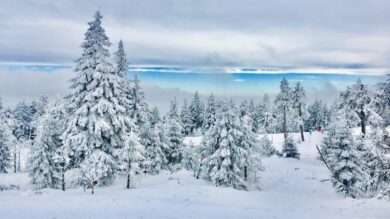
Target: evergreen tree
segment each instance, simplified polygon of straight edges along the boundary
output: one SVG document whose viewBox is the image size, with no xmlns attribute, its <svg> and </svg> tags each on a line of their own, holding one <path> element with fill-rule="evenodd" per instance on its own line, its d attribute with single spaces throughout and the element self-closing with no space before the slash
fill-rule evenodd
<svg viewBox="0 0 390 219">
<path fill-rule="evenodd" d="M 300 159 L 300 154 L 297 147 L 296 143 L 293 139 L 292 137 L 287 137 L 284 142 L 283 146 L 283 150 L 282 151 L 283 155 L 287 158 L 291 158 Z"/>
<path fill-rule="evenodd" d="M 39 189 L 44 188 L 55 188 L 55 170 L 53 160 L 54 153 L 57 148 L 54 148 L 57 146 L 56 142 L 53 142 L 52 134 L 53 130 L 53 120 L 49 114 L 45 114 L 38 119 L 37 135 L 35 139 L 34 139 L 29 160 L 29 174 L 32 179 L 32 183 L 35 187 Z"/>
<path fill-rule="evenodd" d="M 240 128 L 240 123 L 236 113 L 237 113 L 232 103 L 228 104 L 223 104 L 221 109 L 218 113 L 216 123 L 212 128 L 207 131 L 202 143 L 202 149 L 201 153 L 202 159 L 200 171 L 206 179 L 208 179 L 218 186 L 232 186 L 238 189 L 247 189 L 248 185 L 245 178 L 245 174 L 244 170 L 248 160 L 249 152 L 246 147 L 242 138 L 244 138 Z"/>
<path fill-rule="evenodd" d="M 198 92 L 197 90 L 194 95 L 194 97 L 190 105 L 189 106 L 189 110 L 191 117 L 192 122 L 191 133 L 195 135 L 199 132 L 203 125 L 204 115 L 204 106 L 200 99 Z"/>
<path fill-rule="evenodd" d="M 243 100 L 245 101 L 242 101 L 239 107 L 239 114 L 240 118 L 244 117 L 245 116 L 249 116 L 249 105 L 247 101 L 248 100 Z"/>
<path fill-rule="evenodd" d="M 318 128 L 324 128 L 325 124 L 325 118 L 324 105 L 322 101 L 317 99 L 311 104 L 309 104 L 308 109 L 308 113 L 309 115 L 305 123 L 306 130 L 315 130 Z"/>
<path fill-rule="evenodd" d="M 133 81 L 133 85 L 131 95 L 132 95 L 131 99 L 131 103 L 130 116 L 134 121 L 136 126 L 140 128 L 142 128 L 142 126 L 147 126 L 148 118 L 150 118 L 149 108 L 146 102 L 145 101 L 144 93 L 141 88 L 140 83 L 140 79 L 139 81 L 137 73 L 134 77 Z"/>
<path fill-rule="evenodd" d="M 252 128 L 252 124 L 250 114 L 248 114 L 241 118 L 240 125 L 241 136 L 239 139 L 239 146 L 248 152 L 247 156 L 241 157 L 246 160 L 244 166 L 244 178 L 247 182 L 249 187 L 249 184 L 254 184 L 256 189 L 259 189 L 258 182 L 259 184 L 261 174 L 260 173 L 263 169 L 261 161 L 261 157 L 263 154 L 263 149 L 260 144 L 256 137 L 257 137 Z"/>
<path fill-rule="evenodd" d="M 368 197 L 372 197 L 377 194 L 379 179 L 379 174 L 378 174 L 380 163 L 380 158 L 376 151 L 375 147 L 370 139 L 363 135 L 358 135 L 355 140 L 356 147 L 359 159 L 359 165 L 362 171 L 363 176 L 365 177 L 362 183 L 362 192 L 364 192 L 364 196 Z"/>
<path fill-rule="evenodd" d="M 288 132 L 290 132 L 292 128 L 289 124 L 290 124 L 292 119 L 292 115 L 294 114 L 292 99 L 292 91 L 287 80 L 284 77 L 280 85 L 280 92 L 277 96 L 275 100 L 275 105 L 276 113 L 278 117 L 279 121 L 282 121 L 282 129 L 281 129 L 284 134 L 285 139 L 287 138 Z"/>
<path fill-rule="evenodd" d="M 376 121 L 379 116 L 375 111 L 374 105 L 375 103 L 373 98 L 374 96 L 371 90 L 369 90 L 367 85 L 362 83 L 360 79 L 352 87 L 348 87 L 346 91 L 340 93 L 340 101 L 341 107 L 345 108 L 350 112 L 355 114 L 351 120 L 352 122 L 354 118 L 359 118 L 359 125 L 363 134 L 366 134 L 366 130 L 367 122 L 374 117 Z"/>
<path fill-rule="evenodd" d="M 33 113 L 31 107 L 23 101 L 24 102 L 19 102 L 16 106 L 14 112 L 13 112 L 15 120 L 15 128 L 13 132 L 18 141 L 23 141 L 31 139 L 31 133 L 32 131 L 31 124 L 33 117 Z"/>
<path fill-rule="evenodd" d="M 253 116 L 253 127 L 255 131 L 256 132 L 263 131 L 263 130 L 267 133 L 275 133 L 275 128 L 276 122 L 274 117 L 273 108 L 273 107 L 270 96 L 267 94 L 265 94 L 260 102 L 256 108 L 254 113 Z"/>
<path fill-rule="evenodd" d="M 304 123 L 306 119 L 306 95 L 305 91 L 300 82 L 299 81 L 296 85 L 296 86 L 293 93 L 293 101 L 294 107 L 297 113 L 298 113 L 298 117 L 299 121 L 298 121 L 300 129 L 301 136 L 301 140 L 304 141 L 305 141 L 304 134 Z"/>
<path fill-rule="evenodd" d="M 168 120 L 166 126 L 167 131 L 168 147 L 166 154 L 166 155 L 168 167 L 171 171 L 179 170 L 177 169 L 181 168 L 183 145 L 182 144 L 182 134 L 179 117 L 177 107 L 176 97 L 174 99 L 171 103 L 170 109 L 167 117 Z"/>
<path fill-rule="evenodd" d="M 181 122 L 182 126 L 182 131 L 184 136 L 189 136 L 192 132 L 192 127 L 193 127 L 192 123 L 192 119 L 188 106 L 187 101 L 185 98 L 184 100 L 181 112 L 180 113 Z"/>
<path fill-rule="evenodd" d="M 332 122 L 332 124 L 323 140 L 321 147 L 325 154 L 325 158 L 329 166 L 332 176 L 332 183 L 337 192 L 343 193 L 347 196 L 355 198 L 361 196 L 365 188 L 365 176 L 360 165 L 359 154 L 355 145 L 354 144 L 352 136 L 349 129 L 346 125 L 346 114 L 344 110 L 340 110 Z"/>
<path fill-rule="evenodd" d="M 52 145 L 53 153 L 52 157 L 54 168 L 54 182 L 57 188 L 61 188 L 65 192 L 65 173 L 68 168 L 70 163 L 69 154 L 68 148 L 64 146 L 61 136 L 63 133 L 66 127 L 64 124 L 66 121 L 67 114 L 65 104 L 66 106 L 66 101 L 62 98 L 58 98 L 51 104 L 49 106 L 46 111 L 46 114 L 48 114 L 51 121 L 50 124 L 51 133 L 50 134 L 51 142 L 54 144 Z"/>
<path fill-rule="evenodd" d="M 162 122 L 162 120 L 160 114 L 160 113 L 157 107 L 154 107 L 152 110 L 150 117 L 150 126 L 153 128 L 157 126 L 158 124 Z"/>
<path fill-rule="evenodd" d="M 204 123 L 203 124 L 204 128 L 203 128 L 205 132 L 212 127 L 213 124 L 214 126 L 216 119 L 216 110 L 217 112 L 216 106 L 216 102 L 212 93 L 207 100 L 207 105 L 205 111 L 204 119 Z"/>
<path fill-rule="evenodd" d="M 195 174 L 198 169 L 199 165 L 199 159 L 197 151 L 197 148 L 191 140 L 189 143 L 189 144 L 184 146 L 183 149 L 183 157 L 182 164 L 185 169 L 189 171 L 193 171 Z"/>
<path fill-rule="evenodd" d="M 121 96 L 122 100 L 121 100 L 124 104 L 124 105 L 128 115 L 132 112 L 133 102 L 133 89 L 131 86 L 131 81 L 128 77 L 129 66 L 129 62 L 127 59 L 122 40 L 120 40 L 118 44 L 118 50 L 114 53 L 115 67 L 115 72 L 121 79 L 121 87 L 123 94 L 123 96 Z"/>
<path fill-rule="evenodd" d="M 114 178 L 117 167 L 117 163 L 112 156 L 106 153 L 99 149 L 94 149 L 84 161 L 80 164 L 81 170 L 81 178 L 82 176 L 84 186 L 91 189 L 91 193 L 94 194 L 94 190 L 96 186 L 103 185 L 108 185 L 113 183 Z"/>
<path fill-rule="evenodd" d="M 45 112 L 49 103 L 48 101 L 48 97 L 46 96 L 41 96 L 36 100 L 32 101 L 30 108 L 31 108 L 32 115 L 31 128 L 30 139 L 34 139 L 36 135 L 36 130 L 38 125 L 38 121 L 39 119 Z"/>
<path fill-rule="evenodd" d="M 260 151 L 262 152 L 260 152 L 263 156 L 267 156 L 268 157 L 274 155 L 277 151 L 273 145 L 272 146 L 272 142 L 269 138 L 267 134 L 264 129 L 258 133 L 262 134 L 261 135 L 259 139 L 259 143 Z"/>
<path fill-rule="evenodd" d="M 11 166 L 11 162 L 10 145 L 10 139 L 11 131 L 5 122 L 1 119 L 0 120 L 0 173 L 6 173 L 8 172 L 8 168 Z"/>
<path fill-rule="evenodd" d="M 119 151 L 119 156 L 120 163 L 127 176 L 127 181 L 126 188 L 129 189 L 131 185 L 131 177 L 135 172 L 141 168 L 142 162 L 145 160 L 144 153 L 145 155 L 144 146 L 140 144 L 139 138 L 137 134 L 132 130 L 131 130 L 129 134 L 126 137 L 124 147 L 122 147 Z"/>
<path fill-rule="evenodd" d="M 168 144 L 166 139 L 165 132 L 162 130 L 163 128 L 161 124 L 157 124 L 154 128 L 152 128 L 151 134 L 149 138 L 150 138 L 150 145 L 146 148 L 146 152 L 149 163 L 148 164 L 148 172 L 151 174 L 157 174 L 164 168 L 167 161 L 164 151 L 168 150 Z"/>
<path fill-rule="evenodd" d="M 101 26 L 102 16 L 98 10 L 94 17 L 94 21 L 88 23 L 89 27 L 85 35 L 85 40 L 81 46 L 83 50 L 81 57 L 77 59 L 75 69 L 76 75 L 71 81 L 68 109 L 69 115 L 65 132 L 63 135 L 64 143 L 70 150 L 69 156 L 71 157 L 75 166 L 81 165 L 84 179 L 92 189 L 96 185 L 106 185 L 111 183 L 115 174 L 115 170 L 116 166 L 112 156 L 114 149 L 123 147 L 124 140 L 131 126 L 131 121 L 126 114 L 126 104 L 124 103 L 123 78 L 117 75 L 114 68 L 109 62 L 109 52 L 107 48 L 111 45 L 105 31 Z"/>
<path fill-rule="evenodd" d="M 127 59 L 123 44 L 122 40 L 120 40 L 118 44 L 118 49 L 115 53 L 116 72 L 118 75 L 119 76 L 123 78 L 127 78 L 127 76 L 129 69 L 129 62 Z"/>
</svg>

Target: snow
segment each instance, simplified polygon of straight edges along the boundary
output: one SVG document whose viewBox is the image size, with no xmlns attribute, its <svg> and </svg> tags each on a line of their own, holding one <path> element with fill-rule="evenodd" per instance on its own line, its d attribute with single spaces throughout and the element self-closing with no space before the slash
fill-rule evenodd
<svg viewBox="0 0 390 219">
<path fill-rule="evenodd" d="M 261 180 L 261 191 L 241 191 L 230 188 L 216 187 L 209 182 L 195 179 L 190 172 L 183 170 L 172 174 L 168 171 L 164 171 L 155 176 L 138 175 L 135 180 L 135 189 L 125 190 L 125 178 L 119 180 L 112 186 L 96 188 L 95 194 L 91 195 L 88 189 L 85 193 L 82 188 L 70 189 L 64 192 L 52 189 L 34 190 L 30 184 L 27 174 L 0 174 L 0 185 L 7 185 L 14 184 L 19 186 L 21 190 L 9 190 L 0 192 L 0 218 L 9 219 L 50 219 L 54 218 L 59 219 L 91 218 L 95 219 L 118 218 L 236 218 L 244 219 L 261 218 L 323 219 L 354 218 L 390 218 L 389 202 L 372 199 L 356 199 L 346 198 L 336 193 L 329 180 L 329 173 L 324 164 L 318 159 L 317 151 L 315 145 L 321 143 L 322 133 L 313 132 L 312 135 L 305 133 L 307 141 L 300 143 L 298 133 L 291 135 L 298 143 L 301 156 L 301 160 L 273 157 L 263 159 L 264 170 Z M 278 150 L 282 149 L 283 137 L 281 133 L 270 136 Z M 201 137 L 185 138 L 186 143 L 192 141 L 196 146 L 200 143 Z"/>
</svg>

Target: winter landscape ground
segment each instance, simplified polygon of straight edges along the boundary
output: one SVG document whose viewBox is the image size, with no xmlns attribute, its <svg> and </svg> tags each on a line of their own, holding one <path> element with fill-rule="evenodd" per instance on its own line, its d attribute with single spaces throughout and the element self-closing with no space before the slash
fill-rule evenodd
<svg viewBox="0 0 390 219">
<path fill-rule="evenodd" d="M 388 201 L 372 199 L 358 199 L 346 198 L 342 195 L 335 193 L 330 182 L 330 174 L 323 162 L 319 160 L 316 145 L 320 144 L 323 134 L 315 131 L 312 135 L 305 133 L 307 141 L 298 145 L 301 152 L 301 160 L 280 158 L 276 156 L 263 159 L 265 170 L 261 180 L 261 191 L 239 191 L 232 188 L 218 187 L 204 180 L 198 180 L 193 177 L 193 173 L 185 170 L 173 173 L 166 171 L 154 176 L 144 176 L 138 175 L 135 181 L 135 188 L 128 190 L 124 189 L 125 181 L 120 179 L 114 186 L 99 188 L 93 197 L 88 191 L 84 192 L 82 188 L 72 189 L 65 192 L 51 189 L 35 190 L 31 187 L 30 180 L 26 174 L 2 174 L 0 178 L 0 185 L 17 185 L 20 189 L 9 191 L 3 191 L 0 196 L 0 206 L 1 218 L 14 219 L 64 219 L 83 218 L 87 219 L 124 218 L 246 218 L 289 218 L 293 219 L 366 218 L 390 218 L 390 210 Z M 274 134 L 272 138 L 277 149 L 281 149 L 283 138 L 282 134 Z M 197 145 L 200 141 L 200 137 L 190 137 L 185 139 L 186 144 L 191 141 Z M 297 132 L 293 138 L 299 139 Z"/>
</svg>

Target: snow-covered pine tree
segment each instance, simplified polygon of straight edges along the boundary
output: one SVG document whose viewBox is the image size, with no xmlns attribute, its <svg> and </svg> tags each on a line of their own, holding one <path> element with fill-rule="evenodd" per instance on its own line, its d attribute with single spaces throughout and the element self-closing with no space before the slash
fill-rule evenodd
<svg viewBox="0 0 390 219">
<path fill-rule="evenodd" d="M 333 186 L 337 192 L 343 193 L 347 196 L 355 198 L 360 197 L 364 191 L 365 183 L 365 176 L 361 169 L 358 151 L 354 144 L 352 135 L 347 125 L 346 117 L 347 118 L 346 110 L 340 110 L 334 118 L 330 127 L 329 127 L 321 145 L 321 149 L 325 152 L 325 158 L 331 172 Z"/>
<path fill-rule="evenodd" d="M 213 126 L 216 120 L 216 113 L 217 109 L 216 106 L 216 102 L 212 93 L 208 98 L 207 103 L 205 110 L 204 121 L 203 126 L 204 132 L 211 128 L 212 124 Z"/>
<path fill-rule="evenodd" d="M 198 92 L 197 90 L 194 95 L 193 99 L 190 105 L 189 106 L 189 110 L 191 117 L 192 122 L 191 133 L 194 135 L 201 134 L 198 132 L 200 132 L 203 125 L 204 115 L 204 106 L 200 99 Z"/>
<path fill-rule="evenodd" d="M 305 122 L 305 126 L 306 130 L 315 130 L 318 128 L 324 128 L 324 118 L 323 105 L 324 105 L 322 101 L 318 99 L 315 99 L 314 102 L 308 105 L 308 113 L 309 115 L 306 121 Z"/>
<path fill-rule="evenodd" d="M 365 177 L 362 188 L 365 197 L 372 197 L 377 194 L 379 179 L 379 175 L 378 173 L 380 165 L 380 158 L 374 145 L 370 139 L 365 136 L 361 134 L 356 137 L 354 142 L 355 142 L 359 158 L 359 164 Z"/>
<path fill-rule="evenodd" d="M 129 69 L 129 62 L 127 59 L 123 44 L 122 40 L 120 40 L 118 44 L 118 50 L 114 53 L 116 66 L 115 65 L 116 71 L 116 72 L 119 76 L 123 78 L 127 78 L 127 76 Z"/>
<path fill-rule="evenodd" d="M 57 149 L 57 143 L 53 141 L 52 135 L 53 129 L 53 121 L 52 117 L 48 114 L 42 115 L 37 122 L 38 123 L 37 130 L 37 135 L 33 142 L 29 159 L 28 169 L 32 184 L 38 189 L 47 188 L 55 188 L 55 166 L 53 162 L 53 158 L 54 154 Z"/>
<path fill-rule="evenodd" d="M 121 83 L 122 83 L 121 87 L 123 94 L 122 98 L 122 102 L 124 103 L 127 114 L 130 114 L 132 112 L 133 102 L 133 96 L 132 92 L 133 92 L 131 85 L 131 81 L 128 77 L 129 65 L 130 64 L 126 56 L 126 52 L 125 52 L 122 40 L 120 40 L 118 44 L 118 50 L 114 53 L 115 67 L 115 72 L 121 79 Z"/>
<path fill-rule="evenodd" d="M 251 118 L 249 113 L 242 117 L 240 121 L 240 127 L 241 135 L 239 139 L 239 147 L 243 149 L 248 153 L 245 158 L 245 153 L 243 153 L 241 159 L 246 159 L 244 166 L 244 179 L 248 182 L 248 186 L 253 184 L 256 189 L 259 189 L 258 182 L 259 184 L 261 174 L 260 173 L 263 169 L 262 165 L 261 160 L 263 149 L 260 144 L 255 133 L 253 132 Z"/>
<path fill-rule="evenodd" d="M 353 86 L 347 87 L 346 91 L 340 93 L 340 102 L 341 106 L 339 107 L 344 107 L 348 109 L 348 112 L 351 112 L 355 114 L 354 118 L 359 118 L 359 125 L 363 134 L 366 134 L 366 127 L 370 117 L 376 118 L 380 117 L 375 110 L 374 105 L 373 98 L 374 96 L 371 91 L 366 84 L 363 84 L 360 79 Z"/>
<path fill-rule="evenodd" d="M 182 127 L 182 131 L 184 136 L 189 136 L 191 133 L 192 135 L 192 127 L 193 127 L 192 123 L 192 119 L 186 99 L 184 99 L 182 107 L 180 114 L 180 116 Z"/>
<path fill-rule="evenodd" d="M 15 125 L 14 134 L 18 141 L 22 141 L 29 140 L 31 137 L 31 130 L 32 132 L 31 124 L 33 117 L 33 113 L 31 108 L 26 102 L 22 101 L 17 104 L 15 108 L 13 113 L 15 120 Z"/>
<path fill-rule="evenodd" d="M 150 117 L 150 112 L 148 104 L 145 101 L 144 93 L 141 88 L 140 84 L 141 82 L 138 78 L 138 77 L 137 73 L 134 77 L 133 81 L 132 94 L 131 100 L 132 100 L 131 104 L 130 115 L 131 117 L 134 121 L 136 126 L 140 128 L 145 125 L 147 125 L 147 121 Z"/>
<path fill-rule="evenodd" d="M 34 138 L 29 159 L 29 173 L 32 178 L 32 184 L 37 188 L 57 188 L 61 186 L 64 191 L 65 185 L 64 173 L 66 169 L 67 159 L 66 154 L 62 154 L 62 161 L 65 163 L 58 163 L 59 159 L 54 158 L 60 154 L 57 153 L 65 150 L 60 137 L 64 129 L 63 125 L 65 116 L 63 100 L 57 99 L 54 103 L 40 108 L 44 111 L 39 112 L 44 114 L 38 117 L 36 130 L 36 137 Z M 44 101 L 41 101 L 42 104 Z"/>
<path fill-rule="evenodd" d="M 0 173 L 7 173 L 8 171 L 8 169 L 11 165 L 11 160 L 10 143 L 11 131 L 8 126 L 3 120 L 4 119 L 0 119 Z"/>
<path fill-rule="evenodd" d="M 200 170 L 204 178 L 211 180 L 216 186 L 231 186 L 237 189 L 247 189 L 248 185 L 245 179 L 245 167 L 247 164 L 247 159 L 249 155 L 249 151 L 239 143 L 242 136 L 242 134 L 239 120 L 237 114 L 237 110 L 232 103 L 223 103 L 217 115 L 217 119 L 215 125 L 208 130 L 202 142 L 202 149 L 200 154 L 202 158 Z"/>
<path fill-rule="evenodd" d="M 301 138 L 302 141 L 305 141 L 304 134 L 304 124 L 307 116 L 306 109 L 306 93 L 303 87 L 300 82 L 297 82 L 297 83 L 293 92 L 293 106 L 298 114 L 298 123 L 300 128 Z"/>
<path fill-rule="evenodd" d="M 251 122 L 252 131 L 256 133 L 257 133 L 258 129 L 255 127 L 256 125 L 255 119 L 256 107 L 255 103 L 253 99 L 250 99 L 248 106 L 248 114 L 250 118 Z"/>
<path fill-rule="evenodd" d="M 284 142 L 282 152 L 283 156 L 287 158 L 291 158 L 300 159 L 300 153 L 299 153 L 297 145 L 293 138 L 290 136 L 286 138 Z"/>
<path fill-rule="evenodd" d="M 381 112 L 380 114 L 381 116 L 384 120 L 384 125 L 386 126 L 390 125 L 390 74 L 388 74 L 387 77 L 386 81 L 382 83 L 379 83 L 377 87 L 378 87 L 377 97 L 381 100 L 381 105 L 380 103 L 381 108 Z"/>
<path fill-rule="evenodd" d="M 249 105 L 247 100 L 244 100 L 240 103 L 239 108 L 239 114 L 240 118 L 244 117 L 245 116 L 249 116 Z"/>
<path fill-rule="evenodd" d="M 121 169 L 125 170 L 125 172 L 127 176 L 127 181 L 126 188 L 129 189 L 131 185 L 131 176 L 137 171 L 141 172 L 140 171 L 141 166 L 145 160 L 144 153 L 145 155 L 144 146 L 140 144 L 140 142 L 139 138 L 137 134 L 134 130 L 131 130 L 129 134 L 126 137 L 124 146 L 117 152 L 119 152 L 118 156 L 120 161 L 121 166 L 122 165 Z"/>
<path fill-rule="evenodd" d="M 199 167 L 199 157 L 197 151 L 198 147 L 194 145 L 193 141 L 190 141 L 188 145 L 184 145 L 183 150 L 183 155 L 182 164 L 185 169 L 189 171 L 193 171 L 195 174 Z"/>
<path fill-rule="evenodd" d="M 259 141 L 258 139 L 259 143 L 260 150 L 262 155 L 268 157 L 274 155 L 277 151 L 273 145 L 271 140 L 269 139 L 268 135 L 263 127 L 259 132 L 260 134 Z"/>
<path fill-rule="evenodd" d="M 94 190 L 96 186 L 101 185 L 107 185 L 112 184 L 115 174 L 117 167 L 117 163 L 110 154 L 106 153 L 99 149 L 94 149 L 86 158 L 80 165 L 81 169 L 81 175 L 83 182 L 85 188 L 90 188 L 92 194 L 94 194 Z"/>
<path fill-rule="evenodd" d="M 106 185 L 112 183 L 114 178 L 116 166 L 112 156 L 114 149 L 123 147 L 125 138 L 131 125 L 131 120 L 126 113 L 125 103 L 123 103 L 123 79 L 115 73 L 115 69 L 109 61 L 109 53 L 108 48 L 111 44 L 101 25 L 102 15 L 97 11 L 92 22 L 88 23 L 89 27 L 85 35 L 85 39 L 81 46 L 83 50 L 81 57 L 76 60 L 76 65 L 75 69 L 76 75 L 71 81 L 68 107 L 69 113 L 66 130 L 63 135 L 64 143 L 70 150 L 69 154 L 72 159 L 75 167 L 81 165 L 84 178 L 91 188 L 97 185 Z"/>
<path fill-rule="evenodd" d="M 181 168 L 182 156 L 182 149 L 183 145 L 182 133 L 180 123 L 180 119 L 178 113 L 176 97 L 171 103 L 170 109 L 167 116 L 167 120 L 166 127 L 167 131 L 168 147 L 166 153 L 167 163 L 168 169 L 172 170 L 170 171 L 175 171 Z"/>
<path fill-rule="evenodd" d="M 278 120 L 282 122 L 281 129 L 284 134 L 284 138 L 286 139 L 288 135 L 288 132 L 290 132 L 292 127 L 289 127 L 289 123 L 291 123 L 292 116 L 294 113 L 292 98 L 292 91 L 290 87 L 289 88 L 289 83 L 284 77 L 280 85 L 280 93 L 276 96 L 275 103 L 276 114 L 278 118 Z"/>
<path fill-rule="evenodd" d="M 268 94 L 264 94 L 263 98 L 257 106 L 252 116 L 253 116 L 253 127 L 256 132 L 261 132 L 259 131 L 265 130 L 266 133 L 275 133 L 275 127 L 276 123 L 273 112 L 273 107 L 271 99 L 269 95 Z"/>
<path fill-rule="evenodd" d="M 153 128 L 157 126 L 158 124 L 162 122 L 162 119 L 161 118 L 159 109 L 156 107 L 155 106 L 152 110 L 150 117 L 150 122 L 149 122 L 151 127 Z"/>
<path fill-rule="evenodd" d="M 64 124 L 66 120 L 67 115 L 66 108 L 66 101 L 62 98 L 58 98 L 51 104 L 50 104 L 45 113 L 49 115 L 52 122 L 50 124 L 51 133 L 50 137 L 54 145 L 52 145 L 53 150 L 55 150 L 52 158 L 54 166 L 54 172 L 53 176 L 54 178 L 54 182 L 57 188 L 61 188 L 65 192 L 65 173 L 69 167 L 70 161 L 68 154 L 68 148 L 64 146 L 61 136 L 63 133 L 66 127 Z"/>
<path fill-rule="evenodd" d="M 146 147 L 146 152 L 148 163 L 148 172 L 151 174 L 158 174 L 165 166 L 167 162 L 167 160 L 164 151 L 166 151 L 168 147 L 167 141 L 166 138 L 165 133 L 161 124 L 159 122 L 155 127 L 151 129 L 151 135 L 149 136 L 150 140 L 150 144 Z"/>
<path fill-rule="evenodd" d="M 31 106 L 32 117 L 31 126 L 31 130 L 30 139 L 34 139 L 36 135 L 36 130 L 38 125 L 38 121 L 41 116 L 45 113 L 49 103 L 48 98 L 47 96 L 41 96 L 36 100 L 32 101 Z"/>
</svg>

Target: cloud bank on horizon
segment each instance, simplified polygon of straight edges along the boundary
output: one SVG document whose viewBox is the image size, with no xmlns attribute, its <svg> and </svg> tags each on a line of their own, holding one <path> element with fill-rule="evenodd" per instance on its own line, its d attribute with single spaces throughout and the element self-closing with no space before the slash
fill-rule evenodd
<svg viewBox="0 0 390 219">
<path fill-rule="evenodd" d="M 263 0 L 244 0 L 240 1 L 226 0 L 171 0 L 163 1 L 153 0 L 149 1 L 137 0 L 56 1 L 46 0 L 16 0 L 3 2 L 0 11 L 0 62 L 29 62 L 70 64 L 81 52 L 80 45 L 87 27 L 86 23 L 91 20 L 94 13 L 99 7 L 104 16 L 103 25 L 113 44 L 113 51 L 118 40 L 123 38 L 130 60 L 136 65 L 147 65 L 202 66 L 213 68 L 244 66 L 285 70 L 311 69 L 312 71 L 345 72 L 387 73 L 390 68 L 390 27 L 387 23 L 390 19 L 390 2 L 385 0 L 368 1 L 364 0 L 333 0 L 323 1 L 301 0 L 290 1 L 282 0 L 267 1 Z"/>
</svg>

